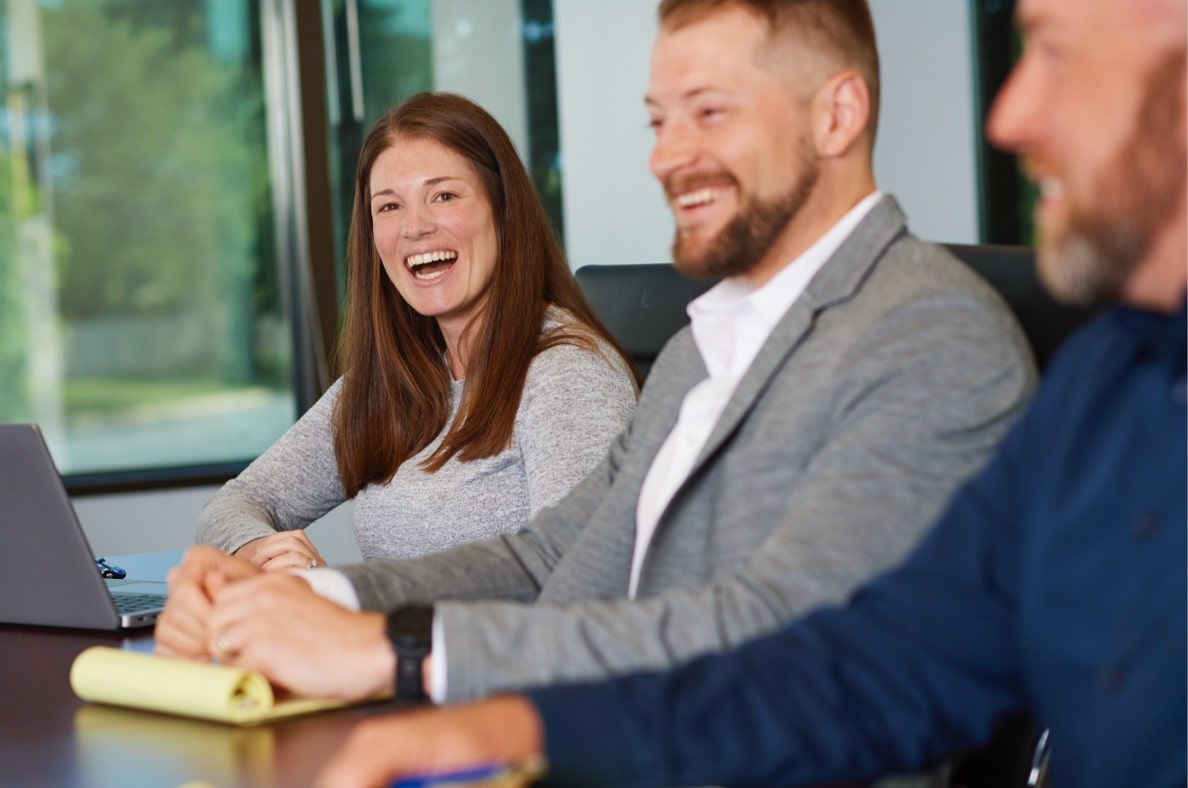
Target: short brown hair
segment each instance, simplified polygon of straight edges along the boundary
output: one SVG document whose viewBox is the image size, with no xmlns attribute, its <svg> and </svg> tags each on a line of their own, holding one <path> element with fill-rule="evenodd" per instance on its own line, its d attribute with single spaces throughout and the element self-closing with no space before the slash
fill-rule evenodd
<svg viewBox="0 0 1188 788">
<path fill-rule="evenodd" d="M 366 136 L 359 155 L 347 247 L 348 278 L 346 316 L 338 350 L 344 380 L 333 418 L 336 457 L 343 489 L 352 497 L 368 484 L 389 481 L 401 464 L 429 445 L 443 431 L 449 419 L 450 374 L 445 361 L 445 343 L 435 319 L 419 314 L 402 298 L 385 273 L 375 245 L 370 210 L 370 174 L 377 159 L 387 149 L 413 139 L 434 139 L 469 162 L 491 207 L 498 241 L 497 258 L 482 319 L 464 330 L 475 332 L 462 399 L 451 427 L 423 467 L 432 473 L 456 454 L 461 462 L 496 455 L 509 444 L 529 366 L 536 353 L 558 344 L 575 344 L 597 353 L 608 346 L 633 370 L 630 359 L 594 314 L 571 271 L 530 178 L 507 133 L 491 115 L 469 99 L 449 93 L 417 94 L 381 117 Z M 566 323 L 542 337 L 545 312 L 551 304 L 564 310 Z"/>
<path fill-rule="evenodd" d="M 870 95 L 870 115 L 868 126 L 872 141 L 877 127 L 880 89 L 880 68 L 874 25 L 867 0 L 662 0 L 658 12 L 661 28 L 676 29 L 700 20 L 712 13 L 733 7 L 745 9 L 762 16 L 769 24 L 771 34 L 793 33 L 809 46 L 837 57 L 846 68 L 852 68 L 865 79 Z"/>
</svg>

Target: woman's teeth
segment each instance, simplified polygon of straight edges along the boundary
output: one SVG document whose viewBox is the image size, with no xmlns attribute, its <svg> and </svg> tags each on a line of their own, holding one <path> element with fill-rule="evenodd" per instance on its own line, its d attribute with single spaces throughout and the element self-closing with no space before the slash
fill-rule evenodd
<svg viewBox="0 0 1188 788">
<path fill-rule="evenodd" d="M 427 280 L 435 279 L 443 275 L 457 258 L 457 253 L 453 251 L 433 251 L 409 256 L 406 260 L 406 266 L 418 279 Z"/>
</svg>

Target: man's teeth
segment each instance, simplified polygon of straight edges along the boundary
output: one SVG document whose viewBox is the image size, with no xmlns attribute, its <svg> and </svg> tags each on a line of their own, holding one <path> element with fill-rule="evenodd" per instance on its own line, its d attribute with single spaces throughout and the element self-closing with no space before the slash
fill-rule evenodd
<svg viewBox="0 0 1188 788">
<path fill-rule="evenodd" d="M 426 253 L 409 256 L 406 260 L 406 265 L 410 270 L 414 270 L 419 267 L 431 263 L 457 259 L 457 253 L 452 251 L 435 251 Z"/>
<path fill-rule="evenodd" d="M 714 198 L 714 193 L 712 189 L 707 187 L 702 189 L 682 194 L 676 198 L 677 205 L 682 208 L 688 208 L 712 202 Z"/>
</svg>

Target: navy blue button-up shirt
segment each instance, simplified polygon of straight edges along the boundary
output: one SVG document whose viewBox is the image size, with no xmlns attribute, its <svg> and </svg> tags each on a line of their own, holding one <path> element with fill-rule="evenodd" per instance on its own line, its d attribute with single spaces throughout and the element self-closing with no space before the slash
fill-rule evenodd
<svg viewBox="0 0 1188 788">
<path fill-rule="evenodd" d="M 827 609 L 729 654 L 701 659 L 671 673 L 635 676 L 603 684 L 544 689 L 528 693 L 544 720 L 547 754 L 555 776 L 566 781 L 621 785 L 725 784 L 805 785 L 863 779 L 925 766 L 986 737 L 1003 714 L 1028 708 L 1050 732 L 1052 785 L 1081 788 L 1185 786 L 1186 778 L 1188 639 L 1186 512 L 1188 469 L 1185 372 L 1187 351 L 1185 310 L 1172 317 L 1118 307 L 1105 313 L 1070 340 L 1054 361 L 1036 398 L 986 469 L 956 495 L 941 521 L 903 565 L 867 585 L 842 609 Z"/>
</svg>

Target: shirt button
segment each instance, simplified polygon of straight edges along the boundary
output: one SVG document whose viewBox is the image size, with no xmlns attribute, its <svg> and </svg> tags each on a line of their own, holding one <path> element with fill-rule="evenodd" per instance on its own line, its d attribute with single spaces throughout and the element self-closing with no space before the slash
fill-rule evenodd
<svg viewBox="0 0 1188 788">
<path fill-rule="evenodd" d="M 1148 512 L 1142 514 L 1138 519 L 1135 526 L 1136 535 L 1141 539 L 1149 539 L 1153 537 L 1158 533 L 1160 526 L 1159 518 L 1155 513 Z"/>
<path fill-rule="evenodd" d="M 1111 665 L 1101 670 L 1099 677 L 1099 683 L 1102 688 L 1108 691 L 1112 691 L 1118 689 L 1122 683 L 1124 678 L 1124 674 L 1121 668 L 1117 666 Z"/>
</svg>

